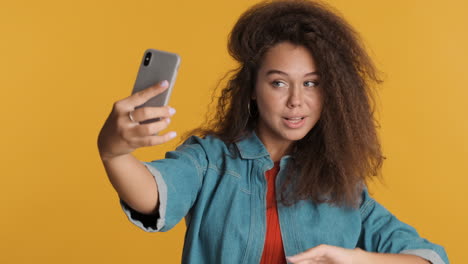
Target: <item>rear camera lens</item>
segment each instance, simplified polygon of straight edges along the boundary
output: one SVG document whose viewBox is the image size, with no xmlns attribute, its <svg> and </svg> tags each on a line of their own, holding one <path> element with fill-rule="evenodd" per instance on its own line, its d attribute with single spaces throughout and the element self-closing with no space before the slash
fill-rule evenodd
<svg viewBox="0 0 468 264">
<path fill-rule="evenodd" d="M 147 52 L 149 53 L 146 53 L 144 60 L 144 66 L 148 66 L 151 60 L 151 56 L 152 56 L 151 52 Z"/>
</svg>

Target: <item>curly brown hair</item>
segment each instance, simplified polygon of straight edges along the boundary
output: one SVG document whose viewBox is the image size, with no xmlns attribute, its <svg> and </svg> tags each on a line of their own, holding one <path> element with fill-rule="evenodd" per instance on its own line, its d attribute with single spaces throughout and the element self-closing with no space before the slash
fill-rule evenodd
<svg viewBox="0 0 468 264">
<path fill-rule="evenodd" d="M 304 138 L 293 143 L 291 155 L 292 159 L 288 164 L 286 179 L 282 185 L 282 203 L 289 206 L 300 200 L 309 199 L 317 203 L 328 203 L 333 205 L 357 207 L 360 195 L 368 179 L 379 174 L 384 158 L 376 130 L 379 125 L 374 117 L 375 107 L 375 100 L 372 89 L 375 84 L 381 83 L 377 70 L 367 53 L 357 32 L 329 6 L 317 1 L 295 0 L 284 0 L 280 1 L 266 1 L 255 5 L 242 14 L 230 34 L 228 46 L 230 55 L 239 63 L 238 68 L 228 73 L 230 77 L 219 98 L 216 113 L 207 118 L 206 125 L 192 131 L 188 134 L 211 135 L 217 136 L 227 144 L 231 144 L 244 138 L 255 130 L 258 120 L 254 101 L 250 98 L 255 88 L 256 76 L 266 50 L 281 42 L 288 42 L 306 47 L 313 56 L 319 72 L 323 94 L 323 108 L 320 119 Z"/>
</svg>

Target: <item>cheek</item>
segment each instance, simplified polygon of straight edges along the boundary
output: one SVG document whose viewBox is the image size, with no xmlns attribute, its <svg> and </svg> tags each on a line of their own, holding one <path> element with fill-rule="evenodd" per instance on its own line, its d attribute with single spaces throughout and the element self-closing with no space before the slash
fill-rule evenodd
<svg viewBox="0 0 468 264">
<path fill-rule="evenodd" d="M 259 112 L 265 116 L 272 113 L 279 112 L 281 108 L 281 99 L 274 96 L 274 95 L 270 94 L 266 95 L 267 94 L 260 94 L 257 98 L 257 104 Z"/>
<path fill-rule="evenodd" d="M 314 111 L 318 111 L 321 112 L 323 105 L 323 101 L 322 97 L 320 93 L 314 93 L 307 98 L 307 105 L 308 105 L 310 110 Z"/>
<path fill-rule="evenodd" d="M 268 103 L 268 101 L 263 100 L 259 100 L 257 97 L 257 104 L 258 112 L 259 112 L 261 117 L 263 118 L 268 117 L 272 109 Z"/>
<path fill-rule="evenodd" d="M 316 111 L 321 111 L 323 106 L 322 100 L 321 100 L 317 98 L 315 98 L 312 102 L 312 109 Z"/>
</svg>

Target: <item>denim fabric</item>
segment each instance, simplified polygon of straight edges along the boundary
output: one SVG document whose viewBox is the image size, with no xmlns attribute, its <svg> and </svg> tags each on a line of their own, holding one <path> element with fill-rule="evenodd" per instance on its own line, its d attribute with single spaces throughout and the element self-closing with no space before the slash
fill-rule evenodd
<svg viewBox="0 0 468 264">
<path fill-rule="evenodd" d="M 251 136 L 228 147 L 223 141 L 211 136 L 205 138 L 191 137 L 174 151 L 168 152 L 165 159 L 144 163 L 154 176 L 159 189 L 160 206 L 158 214 L 152 217 L 139 214 L 121 200 L 122 208 L 132 222 L 147 232 L 168 231 L 185 217 L 187 228 L 182 259 L 182 263 L 259 263 L 262 255 L 266 229 L 266 185 L 265 172 L 274 166 L 266 149 L 254 132 Z M 349 209 L 332 206 L 328 204 L 318 204 L 305 200 L 288 207 L 278 204 L 278 211 L 282 237 L 286 256 L 294 255 L 321 244 L 327 244 L 352 249 L 358 247 L 371 252 L 400 253 L 419 255 L 435 264 L 449 263 L 444 248 L 420 237 L 414 228 L 400 221 L 376 201 L 364 190 L 362 194 L 360 209 Z M 281 160 L 276 184 L 278 189 L 286 174 L 284 169 L 290 157 L 285 155 Z"/>
</svg>

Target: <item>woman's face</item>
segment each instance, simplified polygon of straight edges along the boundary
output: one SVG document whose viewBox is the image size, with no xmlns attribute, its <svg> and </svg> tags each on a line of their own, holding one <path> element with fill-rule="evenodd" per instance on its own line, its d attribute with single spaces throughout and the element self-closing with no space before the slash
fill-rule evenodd
<svg viewBox="0 0 468 264">
<path fill-rule="evenodd" d="M 300 140 L 311 130 L 320 118 L 322 107 L 322 102 L 321 89 L 319 85 L 319 76 L 311 53 L 303 46 L 298 46 L 288 42 L 281 42 L 268 50 L 264 56 L 262 63 L 257 74 L 256 86 L 252 97 L 257 103 L 259 114 L 259 122 L 257 128 L 257 132 L 264 143 L 271 144 L 289 144 L 293 141 Z"/>
</svg>

